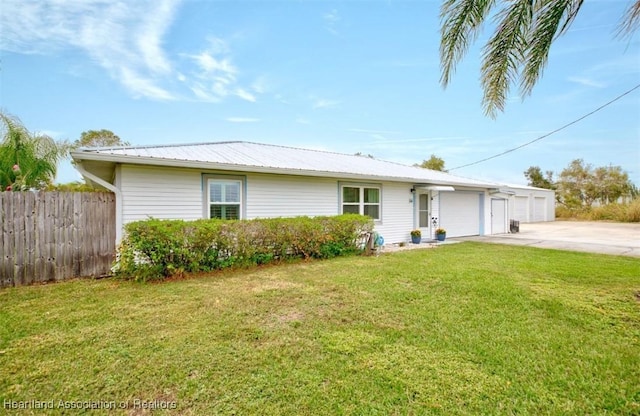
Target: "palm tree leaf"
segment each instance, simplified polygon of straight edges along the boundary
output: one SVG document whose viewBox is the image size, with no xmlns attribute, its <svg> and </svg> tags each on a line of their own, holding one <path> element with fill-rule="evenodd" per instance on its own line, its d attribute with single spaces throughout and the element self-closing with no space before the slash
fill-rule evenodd
<svg viewBox="0 0 640 416">
<path fill-rule="evenodd" d="M 524 55 L 522 51 L 527 49 L 528 36 L 533 14 L 533 5 L 531 0 L 516 0 L 508 7 L 503 8 L 496 17 L 498 24 L 495 32 L 483 50 L 483 62 L 481 72 L 481 76 L 484 93 L 483 102 L 485 113 L 493 118 L 498 110 L 502 111 L 511 85 L 518 77 L 523 63 Z"/>
<path fill-rule="evenodd" d="M 536 8 L 528 46 L 524 49 L 525 53 L 525 64 L 520 85 L 520 91 L 523 96 L 529 95 L 540 77 L 547 62 L 551 45 L 556 38 L 566 32 L 566 31 L 572 23 L 584 1 L 582 0 L 544 0 L 540 2 Z"/>
<path fill-rule="evenodd" d="M 17 118 L 0 112 L 0 127 L 2 134 L 2 139 L 0 143 L 0 189 L 4 190 L 9 185 L 18 184 L 20 189 L 41 188 L 53 182 L 57 169 L 57 165 L 61 158 L 65 156 L 68 143 L 64 142 L 60 143 L 45 135 L 32 135 Z M 15 164 L 19 167 L 19 171 L 14 171 Z"/>
<path fill-rule="evenodd" d="M 640 0 L 636 0 L 627 10 L 617 31 L 617 35 L 623 37 L 630 37 L 640 26 Z"/>
<path fill-rule="evenodd" d="M 467 51 L 470 43 L 475 40 L 483 23 L 486 19 L 497 0 L 445 0 L 442 5 L 440 15 L 442 23 L 441 28 L 441 34 L 440 55 L 442 71 L 441 76 L 441 84 L 446 87 L 455 71 L 455 67 Z"/>
</svg>

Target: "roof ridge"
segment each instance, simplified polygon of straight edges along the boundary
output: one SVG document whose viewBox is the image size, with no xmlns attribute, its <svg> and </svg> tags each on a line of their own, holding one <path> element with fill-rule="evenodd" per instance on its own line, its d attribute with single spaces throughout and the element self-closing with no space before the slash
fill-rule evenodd
<svg viewBox="0 0 640 416">
<path fill-rule="evenodd" d="M 162 148 L 180 147 L 193 146 L 198 146 L 216 144 L 243 143 L 247 143 L 249 142 L 238 140 L 227 140 L 229 141 L 209 142 L 203 142 L 181 143 L 159 144 L 135 145 L 116 146 L 104 147 L 83 147 L 79 149 L 84 151 L 107 150 L 116 150 L 139 149 Z"/>
</svg>

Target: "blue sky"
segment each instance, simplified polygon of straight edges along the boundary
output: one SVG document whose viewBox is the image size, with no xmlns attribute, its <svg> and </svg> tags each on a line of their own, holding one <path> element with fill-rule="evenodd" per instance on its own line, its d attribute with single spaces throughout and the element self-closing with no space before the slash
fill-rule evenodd
<svg viewBox="0 0 640 416">
<path fill-rule="evenodd" d="M 587 0 L 570 31 L 553 45 L 545 74 L 530 96 L 523 101 L 514 88 L 505 112 L 493 120 L 483 115 L 479 77 L 481 46 L 490 35 L 489 25 L 458 67 L 452 83 L 445 91 L 439 83 L 439 1 L 269 1 L 141 0 L 117 2 L 110 0 L 2 0 L 0 11 L 0 108 L 20 118 L 27 128 L 60 139 L 76 140 L 84 130 L 108 129 L 135 145 L 243 140 L 349 153 L 361 152 L 382 159 L 408 164 L 418 163 L 434 154 L 444 159 L 448 168 L 464 165 L 531 141 L 589 112 L 640 83 L 640 32 L 630 40 L 615 39 L 614 31 L 630 0 Z M 619 165 L 640 185 L 640 89 L 581 122 L 532 145 L 487 162 L 451 171 L 458 175 L 525 185 L 523 171 L 533 164 L 559 173 L 572 159 L 581 158 L 595 166 Z M 57 178 L 61 183 L 79 179 L 69 162 L 62 164 Z"/>
</svg>

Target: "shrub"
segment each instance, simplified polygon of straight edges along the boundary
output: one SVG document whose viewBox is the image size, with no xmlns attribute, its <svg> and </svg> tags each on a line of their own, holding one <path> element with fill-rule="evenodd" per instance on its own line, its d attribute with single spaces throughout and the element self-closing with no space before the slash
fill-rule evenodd
<svg viewBox="0 0 640 416">
<path fill-rule="evenodd" d="M 362 251 L 361 237 L 364 233 L 373 231 L 373 223 L 369 217 L 351 214 L 329 217 L 306 217 L 241 220 L 202 220 L 192 221 L 151 219 L 129 223 L 125 228 L 125 237 L 119 247 L 114 272 L 119 277 L 143 281 L 164 278 L 189 272 L 205 272 L 235 266 L 247 266 L 264 264 L 276 261 L 299 258 L 329 258 Z"/>
<path fill-rule="evenodd" d="M 613 203 L 605 205 L 592 207 L 568 208 L 564 206 L 556 206 L 556 218 L 563 219 L 572 219 L 596 221 L 636 222 L 640 222 L 640 199 L 637 198 L 629 203 Z"/>
</svg>

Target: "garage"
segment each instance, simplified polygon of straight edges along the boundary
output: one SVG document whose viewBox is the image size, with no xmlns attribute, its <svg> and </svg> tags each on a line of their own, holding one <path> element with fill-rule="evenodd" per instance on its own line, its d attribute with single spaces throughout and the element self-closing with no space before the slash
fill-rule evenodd
<svg viewBox="0 0 640 416">
<path fill-rule="evenodd" d="M 440 216 L 439 223 L 441 227 L 447 229 L 447 236 L 453 237 L 477 235 L 481 234 L 480 219 L 483 211 L 481 207 L 481 194 L 476 192 L 440 192 L 439 212 Z"/>
<path fill-rule="evenodd" d="M 527 209 L 529 201 L 528 196 L 515 196 L 514 198 L 513 219 L 523 222 L 528 222 L 528 214 Z"/>
<path fill-rule="evenodd" d="M 534 199 L 533 222 L 541 222 L 546 220 L 546 214 L 545 210 L 547 201 L 545 197 L 535 197 Z"/>
<path fill-rule="evenodd" d="M 537 222 L 554 221 L 555 217 L 555 194 L 554 190 L 524 186 L 510 185 L 504 188 L 510 190 L 514 194 L 509 198 L 508 205 L 508 209 L 509 219 L 513 219 L 524 223 Z"/>
</svg>

